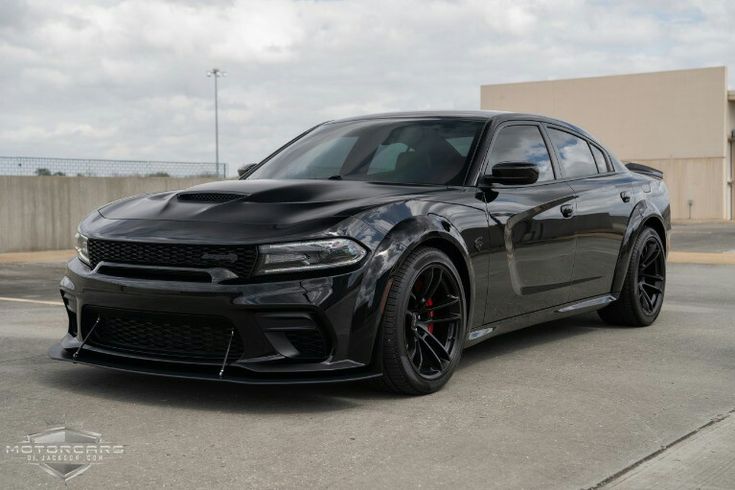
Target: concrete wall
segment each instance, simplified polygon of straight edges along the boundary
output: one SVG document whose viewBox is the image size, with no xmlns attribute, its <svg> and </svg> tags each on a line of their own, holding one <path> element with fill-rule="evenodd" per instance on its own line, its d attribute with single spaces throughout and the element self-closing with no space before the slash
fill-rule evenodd
<svg viewBox="0 0 735 490">
<path fill-rule="evenodd" d="M 481 108 L 545 114 L 565 120 L 584 128 L 594 135 L 621 159 L 651 164 L 665 171 L 667 183 L 672 191 L 673 219 L 688 219 L 688 206 L 684 205 L 690 198 L 694 201 L 692 219 L 730 219 L 730 196 L 727 181 L 726 139 L 728 115 L 726 67 L 711 68 L 576 79 L 490 85 L 481 86 Z"/>
<path fill-rule="evenodd" d="M 0 252 L 51 250 L 72 248 L 74 235 L 78 224 L 88 213 L 108 202 L 135 194 L 181 189 L 213 180 L 210 178 L 132 177 L 70 177 L 0 176 Z"/>
<path fill-rule="evenodd" d="M 728 169 L 726 176 L 728 183 L 728 191 L 730 195 L 731 206 L 730 219 L 735 219 L 735 139 L 731 139 L 735 132 L 735 91 L 729 91 L 728 94 L 729 119 L 728 124 L 728 148 L 726 166 Z"/>
</svg>

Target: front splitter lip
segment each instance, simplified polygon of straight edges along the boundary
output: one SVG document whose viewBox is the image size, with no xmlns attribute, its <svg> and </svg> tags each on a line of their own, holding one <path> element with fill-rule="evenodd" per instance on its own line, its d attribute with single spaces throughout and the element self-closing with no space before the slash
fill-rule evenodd
<svg viewBox="0 0 735 490">
<path fill-rule="evenodd" d="M 223 382 L 253 385 L 283 385 L 306 384 L 322 384 L 359 381 L 379 378 L 383 374 L 365 369 L 357 369 L 346 371 L 322 373 L 317 374 L 305 373 L 296 375 L 292 374 L 276 377 L 260 378 L 244 376 L 232 376 L 232 371 L 238 368 L 228 366 L 221 377 L 214 371 L 210 374 L 199 372 L 174 371 L 165 369 L 150 368 L 133 364 L 127 364 L 119 361 L 115 363 L 115 357 L 123 361 L 123 356 L 92 355 L 88 352 L 83 352 L 77 359 L 73 359 L 73 354 L 62 346 L 60 341 L 51 347 L 48 352 L 51 359 L 98 367 L 125 372 L 174 378 Z"/>
</svg>

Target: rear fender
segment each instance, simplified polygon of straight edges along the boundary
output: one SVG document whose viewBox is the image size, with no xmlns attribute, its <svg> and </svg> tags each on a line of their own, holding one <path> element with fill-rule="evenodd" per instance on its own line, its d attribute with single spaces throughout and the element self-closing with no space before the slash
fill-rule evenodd
<svg viewBox="0 0 735 490">
<path fill-rule="evenodd" d="M 612 294 L 619 294 L 622 289 L 624 281 L 628 271 L 633 246 L 641 233 L 646 227 L 651 226 L 657 227 L 665 232 L 662 238 L 666 253 L 668 253 L 668 244 L 667 229 L 664 219 L 659 211 L 650 201 L 642 200 L 634 207 L 628 222 L 628 226 L 622 242 L 613 280 L 612 289 Z"/>
</svg>

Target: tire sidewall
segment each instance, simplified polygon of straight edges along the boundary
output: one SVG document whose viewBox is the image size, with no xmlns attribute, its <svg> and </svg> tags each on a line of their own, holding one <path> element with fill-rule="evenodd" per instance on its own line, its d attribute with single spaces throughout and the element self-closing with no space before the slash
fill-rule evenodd
<svg viewBox="0 0 735 490">
<path fill-rule="evenodd" d="M 660 238 L 656 232 L 650 228 L 646 228 L 639 236 L 636 242 L 631 259 L 630 268 L 630 290 L 634 297 L 631 303 L 636 315 L 643 325 L 649 325 L 655 321 L 661 310 L 665 296 L 666 276 L 666 260 L 663 261 L 663 275 L 664 279 L 662 282 L 661 300 L 655 310 L 650 314 L 646 313 L 641 306 L 638 296 L 639 265 L 642 258 L 642 253 L 645 243 L 651 238 L 657 241 L 662 253 L 666 253 Z"/>
<path fill-rule="evenodd" d="M 391 286 L 398 289 L 399 317 L 394 319 L 396 323 L 396 340 L 402 368 L 410 384 L 418 390 L 424 393 L 434 392 L 446 383 L 452 375 L 461 357 L 466 331 L 467 318 L 465 294 L 461 278 L 456 268 L 446 254 L 436 249 L 423 249 L 419 255 L 412 256 L 404 266 L 408 272 L 399 283 L 395 283 Z M 452 275 L 457 284 L 460 297 L 461 311 L 463 320 L 460 325 L 458 331 L 452 359 L 446 372 L 434 379 L 428 379 L 420 375 L 414 367 L 406 351 L 406 330 L 402 320 L 408 305 L 411 288 L 424 268 L 433 264 L 442 264 Z"/>
</svg>

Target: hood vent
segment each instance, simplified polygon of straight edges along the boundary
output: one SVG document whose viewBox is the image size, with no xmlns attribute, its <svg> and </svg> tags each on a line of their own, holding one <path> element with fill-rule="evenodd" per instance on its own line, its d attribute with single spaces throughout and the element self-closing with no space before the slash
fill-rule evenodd
<svg viewBox="0 0 735 490">
<path fill-rule="evenodd" d="M 186 202 L 199 202 L 222 203 L 227 202 L 246 197 L 244 194 L 224 193 L 208 192 L 209 193 L 194 192 L 189 193 L 182 193 L 178 195 L 178 200 Z"/>
</svg>

